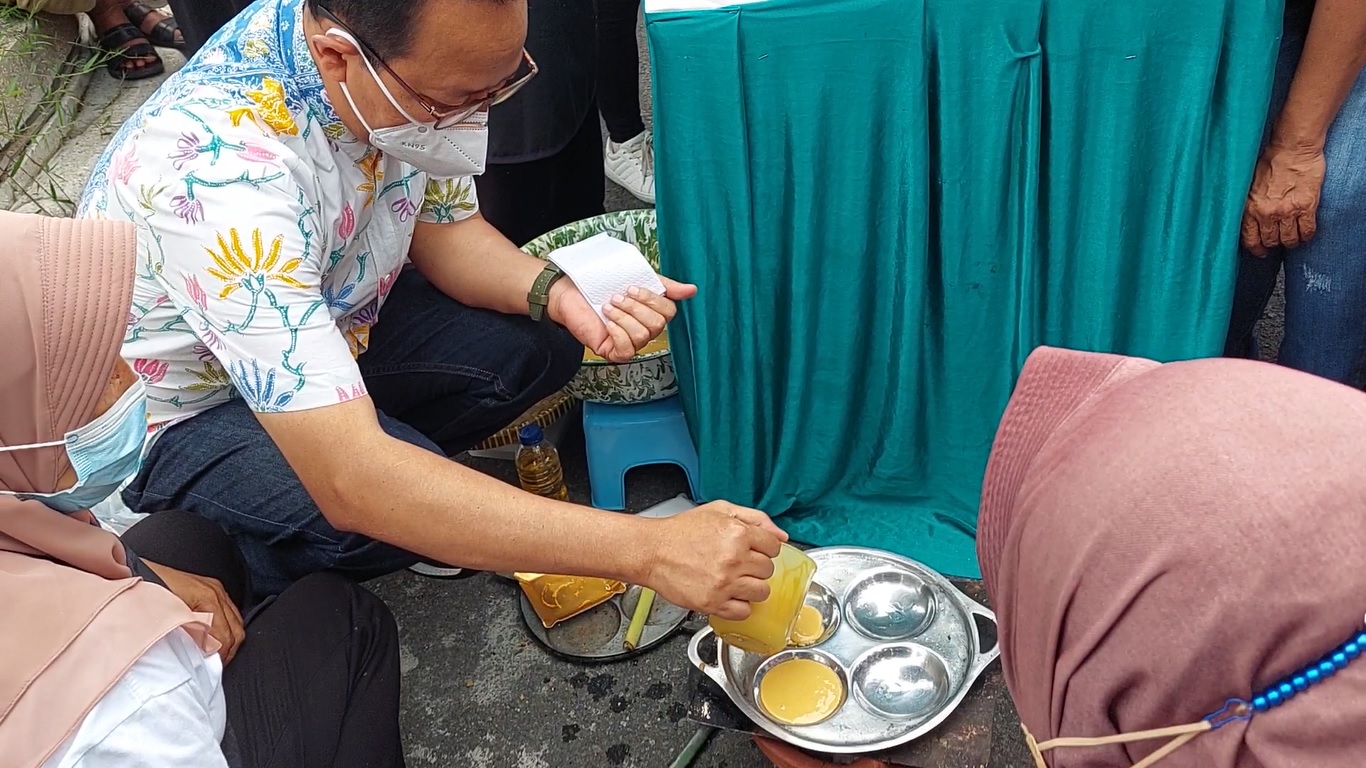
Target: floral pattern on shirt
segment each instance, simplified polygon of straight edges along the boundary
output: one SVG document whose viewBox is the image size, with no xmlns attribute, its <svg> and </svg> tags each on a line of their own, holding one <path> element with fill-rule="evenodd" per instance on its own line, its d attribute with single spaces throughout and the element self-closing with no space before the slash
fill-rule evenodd
<svg viewBox="0 0 1366 768">
<path fill-rule="evenodd" d="M 357 141 L 337 118 L 303 37 L 302 0 L 264 0 L 234 19 L 127 121 L 95 167 L 81 203 L 81 216 L 130 220 L 140 228 L 138 266 L 123 353 L 147 385 L 152 423 L 163 426 L 240 396 L 257 412 L 300 410 L 344 402 L 367 394 L 355 358 L 364 352 L 386 296 L 403 267 L 416 223 L 453 223 L 477 213 L 478 205 L 472 178 L 434 179 Z"/>
</svg>

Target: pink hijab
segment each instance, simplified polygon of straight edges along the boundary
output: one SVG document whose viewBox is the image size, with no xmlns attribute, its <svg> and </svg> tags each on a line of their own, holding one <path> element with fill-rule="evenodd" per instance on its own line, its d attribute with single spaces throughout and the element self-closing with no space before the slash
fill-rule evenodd
<svg viewBox="0 0 1366 768">
<path fill-rule="evenodd" d="M 1145 360 L 1044 348 L 1030 356 L 999 428 L 985 479 L 979 529 L 979 556 L 998 620 L 1005 677 L 1027 732 L 1045 747 L 1035 764 L 1060 768 L 1130 766 L 1152 757 L 1174 734 L 1123 744 L 1047 748 L 1051 739 L 1093 739 L 1201 722 L 1232 698 L 1248 701 L 1361 634 L 1366 616 L 1366 394 L 1284 368 L 1246 361 L 1206 360 L 1161 365 Z M 1216 729 L 1187 734 L 1189 741 L 1160 759 L 1160 768 L 1359 768 L 1366 763 L 1366 660 L 1359 660 L 1281 705 Z"/>
<path fill-rule="evenodd" d="M 118 538 L 97 526 L 89 514 L 66 516 L 38 503 L 0 494 L 0 752 L 7 767 L 38 767 L 68 738 L 96 702 L 149 647 L 179 626 L 187 629 L 207 654 L 218 650 L 208 632 L 210 617 L 193 613 L 169 591 L 133 577 Z M 0 367 L 0 445 L 10 446 L 61 440 L 67 431 L 89 422 L 111 377 L 128 318 L 136 246 L 133 226 L 123 223 L 50 219 L 0 211 L 0 326 L 5 329 L 5 358 Z M 51 493 L 68 463 L 63 447 L 0 452 L 0 490 Z"/>
</svg>

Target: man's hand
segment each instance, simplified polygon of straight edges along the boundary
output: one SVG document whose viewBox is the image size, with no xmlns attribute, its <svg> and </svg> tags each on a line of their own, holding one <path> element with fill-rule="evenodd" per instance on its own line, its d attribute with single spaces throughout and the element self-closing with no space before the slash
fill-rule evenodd
<svg viewBox="0 0 1366 768">
<path fill-rule="evenodd" d="M 659 522 L 653 550 L 656 554 L 644 583 L 675 605 L 705 614 L 740 621 L 751 614 L 750 604 L 768 599 L 770 589 L 766 581 L 774 572 L 773 560 L 787 536 L 764 513 L 723 502 L 712 502 Z"/>
<path fill-rule="evenodd" d="M 697 292 L 697 286 L 660 277 L 666 291 L 663 296 L 638 288 L 631 288 L 626 296 L 614 297 L 612 304 L 604 309 L 608 320 L 605 324 L 567 276 L 557 281 L 551 288 L 547 310 L 551 319 L 563 326 L 588 348 L 610 362 L 628 362 L 637 352 L 663 332 L 667 323 L 675 316 L 677 309 L 675 302 L 693 297 Z"/>
<path fill-rule="evenodd" d="M 1317 229 L 1316 215 L 1326 170 L 1326 161 L 1321 147 L 1293 148 L 1279 145 L 1273 141 L 1264 150 L 1257 164 L 1244 212 L 1241 236 L 1243 245 L 1256 256 L 1265 257 L 1269 250 L 1279 246 L 1295 248 L 1313 238 Z"/>
<path fill-rule="evenodd" d="M 219 652 L 225 665 L 232 660 L 245 635 L 241 615 L 224 590 L 220 582 L 214 579 L 183 572 L 143 559 L 144 563 L 161 578 L 169 590 L 179 598 L 193 611 L 211 613 L 213 617 L 210 634 L 223 645 Z"/>
</svg>

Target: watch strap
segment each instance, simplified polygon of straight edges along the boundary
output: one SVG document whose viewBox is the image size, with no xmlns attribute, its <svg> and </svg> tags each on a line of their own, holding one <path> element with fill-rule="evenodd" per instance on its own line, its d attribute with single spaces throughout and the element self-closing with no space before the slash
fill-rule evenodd
<svg viewBox="0 0 1366 768">
<path fill-rule="evenodd" d="M 539 322 L 546 318 L 548 314 L 549 291 L 552 285 L 565 275 L 559 267 L 552 262 L 548 262 L 537 277 L 527 296 L 528 307 L 531 320 Z"/>
</svg>

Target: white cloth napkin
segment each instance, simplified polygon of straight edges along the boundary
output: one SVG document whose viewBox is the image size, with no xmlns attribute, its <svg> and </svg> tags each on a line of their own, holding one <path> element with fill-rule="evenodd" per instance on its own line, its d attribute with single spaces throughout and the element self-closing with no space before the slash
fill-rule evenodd
<svg viewBox="0 0 1366 768">
<path fill-rule="evenodd" d="M 547 257 L 564 272 L 602 319 L 607 322 L 604 309 L 614 295 L 626 295 L 627 288 L 638 287 L 662 295 L 665 289 L 657 274 L 636 247 L 604 233 L 554 251 Z"/>
</svg>

